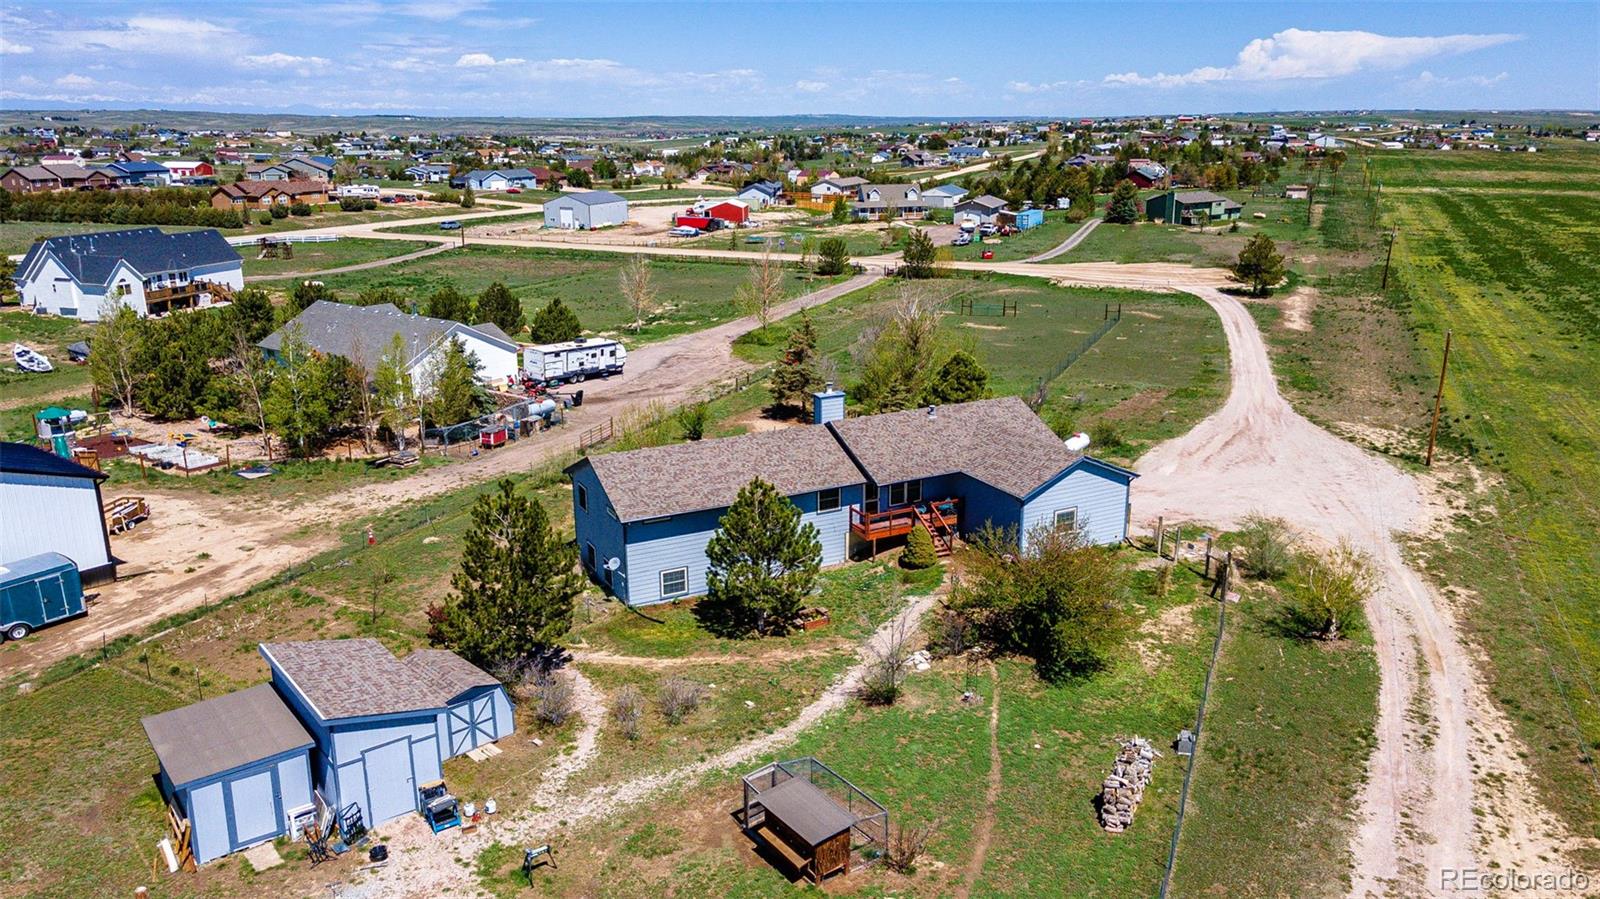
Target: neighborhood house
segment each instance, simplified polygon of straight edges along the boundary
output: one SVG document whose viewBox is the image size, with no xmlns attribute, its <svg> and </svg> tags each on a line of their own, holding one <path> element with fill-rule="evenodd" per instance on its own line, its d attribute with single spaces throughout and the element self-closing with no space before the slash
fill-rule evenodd
<svg viewBox="0 0 1600 899">
<path fill-rule="evenodd" d="M 490 383 L 502 383 L 517 372 L 518 344 L 492 323 L 470 326 L 457 322 L 406 313 L 389 303 L 361 306 L 319 300 L 258 344 L 272 358 L 280 352 L 285 335 L 294 328 L 310 348 L 325 355 L 340 356 L 373 372 L 398 335 L 404 348 L 404 367 L 417 389 L 423 390 L 430 385 L 450 340 L 457 341 L 478 362 L 478 379 Z"/>
<path fill-rule="evenodd" d="M 1201 190 L 1197 191 L 1171 191 L 1149 198 L 1144 206 L 1149 220 L 1173 224 L 1194 225 L 1240 219 L 1243 205 L 1216 193 Z"/>
<path fill-rule="evenodd" d="M 99 321 L 108 299 L 125 303 L 140 316 L 163 314 L 177 309 L 206 306 L 229 298 L 243 286 L 242 259 L 215 228 L 167 234 L 154 227 L 139 228 L 55 237 L 33 243 L 13 274 L 23 308 L 90 321 Z"/>
<path fill-rule="evenodd" d="M 699 595 L 706 591 L 706 547 L 740 489 L 756 477 L 775 485 L 819 532 L 823 564 L 837 564 L 905 536 L 920 522 L 929 528 L 940 551 L 948 551 L 952 540 L 989 526 L 1011 529 L 1023 542 L 1038 525 L 1072 525 L 1098 544 L 1124 539 L 1133 472 L 1069 449 L 1021 400 L 1013 397 L 844 419 L 844 392 L 830 389 L 813 395 L 813 426 L 587 457 L 567 468 L 572 480 L 577 543 L 583 569 L 610 593 L 635 606 Z"/>
</svg>

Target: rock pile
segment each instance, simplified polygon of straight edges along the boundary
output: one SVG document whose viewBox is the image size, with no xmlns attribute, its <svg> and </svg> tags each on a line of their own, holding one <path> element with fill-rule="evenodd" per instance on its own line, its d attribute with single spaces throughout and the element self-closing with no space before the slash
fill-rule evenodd
<svg viewBox="0 0 1600 899">
<path fill-rule="evenodd" d="M 1154 759 L 1159 755 L 1148 740 L 1136 736 L 1121 745 L 1110 774 L 1103 783 L 1100 814 L 1102 825 L 1107 832 L 1122 833 L 1132 823 L 1134 811 L 1142 799 L 1144 787 L 1150 782 Z"/>
</svg>

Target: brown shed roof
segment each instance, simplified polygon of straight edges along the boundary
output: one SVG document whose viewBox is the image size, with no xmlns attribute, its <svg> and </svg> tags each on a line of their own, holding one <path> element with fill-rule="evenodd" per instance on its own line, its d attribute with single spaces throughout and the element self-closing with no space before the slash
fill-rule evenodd
<svg viewBox="0 0 1600 899">
<path fill-rule="evenodd" d="M 767 814 L 778 819 L 785 827 L 810 846 L 815 847 L 852 827 L 858 819 L 808 780 L 801 777 L 794 777 L 760 793 L 758 797 Z"/>
<path fill-rule="evenodd" d="M 272 684 L 261 684 L 242 690 L 141 719 L 150 742 L 173 785 L 178 786 L 313 744 L 311 737 L 279 697 Z"/>
<path fill-rule="evenodd" d="M 411 670 L 417 677 L 435 688 L 442 702 L 446 702 L 473 688 L 487 686 L 498 686 L 499 682 L 491 675 L 449 650 L 435 649 L 419 649 L 401 660 L 401 664 Z"/>
<path fill-rule="evenodd" d="M 443 708 L 445 701 L 438 688 L 399 660 L 374 638 L 267 643 L 260 644 L 260 651 L 285 674 L 323 720 L 328 720 Z"/>
<path fill-rule="evenodd" d="M 606 491 L 618 518 L 625 522 L 731 506 L 739 490 L 757 476 L 774 485 L 782 494 L 791 495 L 861 483 L 862 475 L 825 427 L 807 426 L 740 436 L 593 456 L 587 459 Z"/>
<path fill-rule="evenodd" d="M 839 420 L 830 425 L 873 481 L 881 485 L 957 472 L 963 473 L 1021 499 L 1082 458 L 1082 454 L 1067 449 L 1062 440 L 1017 397 L 1004 397 L 937 407 L 932 417 L 926 408 Z"/>
</svg>

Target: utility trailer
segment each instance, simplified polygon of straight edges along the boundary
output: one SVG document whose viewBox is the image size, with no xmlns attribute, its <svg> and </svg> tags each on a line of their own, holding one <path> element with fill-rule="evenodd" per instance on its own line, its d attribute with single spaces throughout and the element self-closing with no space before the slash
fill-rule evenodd
<svg viewBox="0 0 1600 899">
<path fill-rule="evenodd" d="M 75 563 L 60 553 L 48 552 L 0 565 L 0 639 L 20 640 L 47 624 L 84 614 L 86 610 L 79 572 Z"/>
<path fill-rule="evenodd" d="M 626 358 L 626 350 L 618 341 L 602 338 L 578 338 L 573 341 L 525 347 L 523 353 L 525 379 L 538 386 L 554 386 L 570 382 L 581 382 L 590 377 L 607 377 L 622 373 Z"/>
</svg>

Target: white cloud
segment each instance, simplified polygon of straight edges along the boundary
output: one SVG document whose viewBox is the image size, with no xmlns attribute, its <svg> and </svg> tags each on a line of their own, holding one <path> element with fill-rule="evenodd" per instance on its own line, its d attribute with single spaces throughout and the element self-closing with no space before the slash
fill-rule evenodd
<svg viewBox="0 0 1600 899">
<path fill-rule="evenodd" d="M 1392 70 L 1435 57 L 1455 55 L 1520 40 L 1522 36 L 1510 34 L 1464 34 L 1412 37 L 1387 36 L 1363 31 L 1314 31 L 1290 29 L 1251 41 L 1239 53 L 1232 67 L 1202 66 L 1183 73 L 1146 75 L 1136 72 L 1107 74 L 1103 82 L 1113 85 L 1170 88 L 1225 82 L 1260 82 L 1299 79 L 1319 79 L 1341 77 L 1368 70 Z"/>
<path fill-rule="evenodd" d="M 16 55 L 27 54 L 33 52 L 33 48 L 28 45 L 15 42 L 8 39 L 0 35 L 0 54 L 7 55 Z"/>
<path fill-rule="evenodd" d="M 436 22 L 448 21 L 466 15 L 487 10 L 487 3 L 482 0 L 415 0 L 400 4 L 395 9 L 401 14 Z"/>
<path fill-rule="evenodd" d="M 795 82 L 794 88 L 799 91 L 809 93 L 819 93 L 827 90 L 829 86 L 828 82 L 812 80 L 800 80 Z"/>
<path fill-rule="evenodd" d="M 233 39 L 238 35 L 233 29 L 200 19 L 156 16 L 134 16 L 123 26 L 58 31 L 55 37 L 56 42 L 65 49 L 94 51 L 115 50 L 133 53 L 194 53 L 197 48 L 217 46 L 219 41 Z"/>
<path fill-rule="evenodd" d="M 1428 70 L 1424 70 L 1406 83 L 1410 88 L 1417 89 L 1442 88 L 1467 86 L 1480 87 L 1488 87 L 1507 81 L 1510 76 L 1508 71 L 1502 71 L 1493 76 L 1473 75 L 1459 77 L 1439 76 Z"/>
<path fill-rule="evenodd" d="M 505 65 L 519 65 L 525 63 L 526 59 L 511 57 L 497 59 L 488 53 L 474 52 L 461 55 L 455 62 L 455 67 L 471 68 L 491 67 Z"/>
<path fill-rule="evenodd" d="M 55 86 L 76 88 L 93 86 L 96 82 L 91 78 L 74 73 L 70 73 L 54 79 Z"/>
<path fill-rule="evenodd" d="M 295 69 L 303 73 L 328 67 L 332 63 L 326 58 L 314 56 L 300 56 L 277 52 L 260 55 L 247 55 L 240 58 L 241 65 L 252 68 Z"/>
<path fill-rule="evenodd" d="M 1037 82 L 1011 81 L 1006 84 L 1006 89 L 1013 93 L 1022 94 L 1031 94 L 1046 93 L 1069 88 L 1086 86 L 1086 82 L 1080 81 L 1061 80 L 1053 82 Z"/>
</svg>

